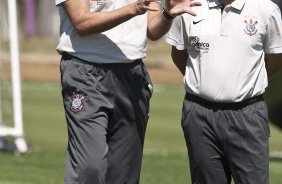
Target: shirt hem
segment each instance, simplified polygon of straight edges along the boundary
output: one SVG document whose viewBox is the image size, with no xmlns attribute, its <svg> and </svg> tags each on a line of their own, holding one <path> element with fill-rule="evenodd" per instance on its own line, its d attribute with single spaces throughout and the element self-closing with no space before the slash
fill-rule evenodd
<svg viewBox="0 0 282 184">
<path fill-rule="evenodd" d="M 178 42 L 173 39 L 168 37 L 167 36 L 166 41 L 167 43 L 174 46 L 179 50 L 185 50 L 185 45 L 183 44 L 176 43 Z"/>
</svg>

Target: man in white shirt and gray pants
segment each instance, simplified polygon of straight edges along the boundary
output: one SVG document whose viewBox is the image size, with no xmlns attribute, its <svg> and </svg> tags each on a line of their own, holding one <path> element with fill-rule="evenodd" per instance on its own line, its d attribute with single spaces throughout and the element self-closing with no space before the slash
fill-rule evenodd
<svg viewBox="0 0 282 184">
<path fill-rule="evenodd" d="M 269 151 L 268 144 L 269 132 L 267 107 L 262 96 L 268 84 L 268 78 L 282 68 L 282 29 L 281 14 L 279 8 L 269 0 L 198 0 L 203 6 L 191 8 L 198 14 L 194 17 L 184 14 L 176 17 L 166 39 L 168 43 L 172 45 L 172 59 L 184 76 L 186 94 L 183 105 L 182 124 L 189 155 L 192 184 L 230 184 L 232 177 L 236 184 L 269 184 Z"/>
<path fill-rule="evenodd" d="M 62 56 L 61 63 L 61 76 L 62 94 L 68 129 L 68 144 L 66 166 L 65 184 L 139 184 L 144 137 L 149 113 L 149 102 L 153 89 L 150 78 L 142 60 L 146 55 L 146 49 L 147 37 L 153 40 L 158 39 L 166 33 L 171 25 L 172 17 L 184 13 L 194 14 L 189 6 L 196 6 L 200 4 L 189 0 L 178 2 L 166 0 L 162 11 L 159 1 L 144 0 L 55 0 L 60 16 L 60 38 L 57 50 Z"/>
</svg>

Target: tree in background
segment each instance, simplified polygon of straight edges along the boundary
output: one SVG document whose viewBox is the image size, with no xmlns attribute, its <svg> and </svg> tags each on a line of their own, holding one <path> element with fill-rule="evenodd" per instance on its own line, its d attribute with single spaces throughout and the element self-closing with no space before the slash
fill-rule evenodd
<svg viewBox="0 0 282 184">
<path fill-rule="evenodd" d="M 20 26 L 20 30 L 23 35 L 24 36 L 28 37 L 39 36 L 46 36 L 48 37 L 57 35 L 59 31 L 59 19 L 57 11 L 57 7 L 55 5 L 54 1 L 48 0 L 20 0 L 22 1 L 17 1 L 17 5 L 19 10 L 18 13 L 19 20 Z"/>
<path fill-rule="evenodd" d="M 33 0 L 25 0 L 25 15 L 24 26 L 25 36 L 27 37 L 31 37 L 35 35 L 36 33 L 35 16 L 35 1 Z"/>
<path fill-rule="evenodd" d="M 59 32 L 59 19 L 57 9 L 53 0 L 37 0 L 38 2 L 38 22 L 37 20 L 38 26 L 38 32 L 40 36 L 57 36 Z"/>
</svg>

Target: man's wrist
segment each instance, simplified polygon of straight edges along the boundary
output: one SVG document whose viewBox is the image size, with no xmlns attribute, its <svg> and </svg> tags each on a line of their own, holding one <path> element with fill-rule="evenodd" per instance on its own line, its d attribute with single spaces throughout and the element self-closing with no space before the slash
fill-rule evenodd
<svg viewBox="0 0 282 184">
<path fill-rule="evenodd" d="M 171 16 L 165 9 L 162 10 L 162 14 L 167 20 L 171 20 L 171 21 L 176 17 Z"/>
</svg>

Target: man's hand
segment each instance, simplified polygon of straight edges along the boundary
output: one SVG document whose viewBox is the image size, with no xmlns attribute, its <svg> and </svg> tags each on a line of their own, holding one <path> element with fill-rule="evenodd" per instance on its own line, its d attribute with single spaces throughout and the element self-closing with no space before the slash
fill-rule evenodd
<svg viewBox="0 0 282 184">
<path fill-rule="evenodd" d="M 136 13 L 134 14 L 139 15 L 146 13 L 148 11 L 158 11 L 158 9 L 153 6 L 151 6 L 151 3 L 157 2 L 157 0 L 139 0 L 134 3 L 132 5 L 133 8 Z"/>
<path fill-rule="evenodd" d="M 172 21 L 172 20 L 175 16 L 180 15 L 184 13 L 187 13 L 194 16 L 196 15 L 196 13 L 192 11 L 191 7 L 198 6 L 202 5 L 201 4 L 200 2 L 195 2 L 192 0 L 160 0 L 165 4 L 163 4 L 165 12 L 162 12 L 162 8 L 160 4 L 161 3 L 153 3 L 153 1 L 151 1 L 150 8 L 155 10 L 156 9 L 159 11 L 149 11 L 148 14 L 148 25 L 147 34 L 148 38 L 152 40 L 156 40 L 160 38 L 167 33 L 167 32 L 170 28 Z M 164 15 L 167 14 L 169 15 Z"/>
<path fill-rule="evenodd" d="M 196 16 L 196 13 L 192 11 L 192 9 L 191 7 L 197 6 L 201 6 L 201 4 L 202 3 L 191 0 L 164 0 L 165 5 L 165 9 L 170 16 L 174 17 L 181 14 L 186 13 L 187 13 L 193 16 Z"/>
</svg>

